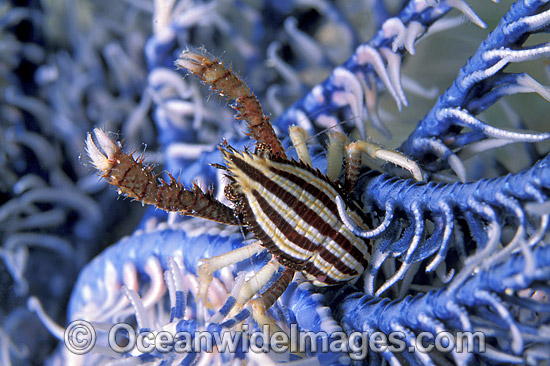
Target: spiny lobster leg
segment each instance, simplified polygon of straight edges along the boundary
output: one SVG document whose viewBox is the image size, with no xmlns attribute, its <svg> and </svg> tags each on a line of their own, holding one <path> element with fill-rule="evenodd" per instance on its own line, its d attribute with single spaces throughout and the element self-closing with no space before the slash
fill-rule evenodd
<svg viewBox="0 0 550 366">
<path fill-rule="evenodd" d="M 268 117 L 264 115 L 262 108 L 258 100 L 242 80 L 232 72 L 232 70 L 226 68 L 221 61 L 211 59 L 204 55 L 199 55 L 188 50 L 184 50 L 174 64 L 180 68 L 185 68 L 190 72 L 200 77 L 204 83 L 209 85 L 221 95 L 236 101 L 233 107 L 240 113 L 236 118 L 241 118 L 247 121 L 252 136 L 260 143 L 265 143 L 270 145 L 273 155 L 283 158 L 287 158 L 284 149 L 280 141 L 274 131 Z"/>
<path fill-rule="evenodd" d="M 329 143 L 327 149 L 327 176 L 330 180 L 335 181 L 339 178 L 342 171 L 342 167 L 344 159 L 344 147 L 348 140 L 346 136 L 339 132 L 330 131 L 328 135 L 329 137 Z M 312 160 L 307 146 L 307 142 L 310 136 L 308 132 L 303 128 L 299 126 L 291 126 L 289 129 L 289 135 L 298 156 L 299 160 L 313 167 Z"/>
<path fill-rule="evenodd" d="M 225 254 L 207 259 L 202 259 L 198 267 L 199 283 L 198 299 L 205 305 L 209 286 L 213 278 L 213 273 L 223 268 L 249 258 L 266 249 L 258 245 L 254 244 L 237 249 Z M 292 280 L 294 270 L 287 268 L 279 278 L 260 296 L 251 302 L 253 316 L 260 326 L 267 324 L 273 332 L 281 330 L 276 323 L 266 312 L 284 292 Z M 231 311 L 226 314 L 227 317 L 232 317 L 242 311 L 242 309 L 251 298 L 265 287 L 277 271 L 280 265 L 277 261 L 272 259 L 269 263 L 260 269 L 260 271 L 238 288 L 231 303 Z"/>
<path fill-rule="evenodd" d="M 286 268 L 279 278 L 259 297 L 251 301 L 251 305 L 253 310 L 253 316 L 260 326 L 269 325 L 271 332 L 279 331 L 280 329 L 276 323 L 266 312 L 282 295 L 288 287 L 293 278 L 295 271 L 289 268 Z"/>
<path fill-rule="evenodd" d="M 311 167 L 313 167 L 313 165 L 309 151 L 308 152 L 307 142 L 309 135 L 307 131 L 301 127 L 297 126 L 291 126 L 289 129 L 289 135 L 291 139 L 293 145 L 296 150 L 299 160 L 305 163 Z"/>
<path fill-rule="evenodd" d="M 279 270 L 280 264 L 276 259 L 273 258 L 247 281 L 243 284 L 241 284 L 233 290 L 231 295 L 232 299 L 227 299 L 231 309 L 226 315 L 231 319 L 241 313 L 245 305 L 259 292 L 266 286 L 274 275 Z M 273 305 L 276 300 L 285 290 L 292 279 L 293 270 L 287 269 L 279 279 L 262 295 L 252 303 L 252 314 L 254 318 L 260 326 L 266 324 L 270 326 L 271 330 L 280 331 L 280 328 L 273 319 L 266 314 L 266 310 Z M 223 255 L 217 258 L 225 256 Z"/>
<path fill-rule="evenodd" d="M 375 144 L 364 141 L 356 141 L 346 146 L 347 157 L 346 174 L 346 181 L 345 188 L 348 190 L 352 190 L 356 185 L 360 169 L 363 163 L 363 154 L 366 154 L 372 158 L 395 164 L 409 171 L 416 181 L 425 181 L 424 173 L 423 172 L 419 165 L 405 155 L 395 151 L 386 150 Z"/>
<path fill-rule="evenodd" d="M 352 191 L 356 185 L 359 172 L 363 164 L 363 154 L 366 154 L 372 158 L 395 164 L 409 171 L 412 176 L 418 181 L 425 181 L 424 174 L 420 166 L 403 154 L 395 151 L 386 150 L 379 146 L 370 142 L 362 141 L 353 142 L 346 146 L 347 140 L 346 136 L 340 133 L 330 133 L 327 160 L 327 174 L 331 180 L 335 180 L 339 177 L 342 169 L 343 155 L 345 149 L 347 153 L 346 176 L 346 188 L 348 192 Z M 309 136 L 308 132 L 304 129 L 298 126 L 291 126 L 289 129 L 289 134 L 299 159 L 310 166 L 312 166 L 311 157 L 307 148 L 307 140 Z"/>
<path fill-rule="evenodd" d="M 259 245 L 254 244 L 239 248 L 224 254 L 207 259 L 202 259 L 198 267 L 199 285 L 198 298 L 204 301 L 206 300 L 208 289 L 213 277 L 213 273 L 223 268 L 249 258 L 266 249 Z"/>
<path fill-rule="evenodd" d="M 256 274 L 245 283 L 237 295 L 237 300 L 235 310 L 240 310 L 251 298 L 262 290 L 266 286 L 273 276 L 278 270 L 280 266 L 279 262 L 275 259 L 271 259 L 267 264 L 260 269 Z"/>
<path fill-rule="evenodd" d="M 156 175 L 152 173 L 151 168 L 143 165 L 141 161 L 137 161 L 130 155 L 123 153 L 120 142 L 114 143 L 103 130 L 96 128 L 94 132 L 98 145 L 94 141 L 89 133 L 86 142 L 86 150 L 96 169 L 100 171 L 109 183 L 119 188 L 119 193 L 133 198 L 145 204 L 150 204 L 167 211 L 176 211 L 186 215 L 200 217 L 230 225 L 235 225 L 239 224 L 231 209 L 215 199 L 211 192 L 204 193 L 196 184 L 191 191 L 186 189 L 171 176 L 169 184 L 160 179 L 160 185 L 157 181 Z"/>
<path fill-rule="evenodd" d="M 347 137 L 342 133 L 333 131 L 328 134 L 329 139 L 329 143 L 327 149 L 327 175 L 330 179 L 334 181 L 338 179 L 342 171 L 342 167 L 344 159 L 344 147 L 347 142 Z"/>
</svg>

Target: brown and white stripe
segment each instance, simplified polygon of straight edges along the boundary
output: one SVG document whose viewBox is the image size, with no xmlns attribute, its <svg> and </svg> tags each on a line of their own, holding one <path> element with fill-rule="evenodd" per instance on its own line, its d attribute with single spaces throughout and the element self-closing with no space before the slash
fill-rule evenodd
<svg viewBox="0 0 550 366">
<path fill-rule="evenodd" d="M 237 188 L 245 197 L 241 203 L 244 220 L 249 228 L 268 250 L 278 257 L 279 263 L 296 270 L 300 270 L 317 286 L 330 285 L 352 280 L 362 273 L 369 254 L 368 245 L 369 241 L 358 237 L 348 230 L 339 217 L 335 197 L 341 195 L 336 187 L 326 176 L 303 163 L 285 160 L 276 161 L 233 150 L 223 150 L 228 169 L 236 184 Z M 362 214 L 348 207 L 356 207 L 348 204 L 347 212 L 357 222 L 363 222 Z"/>
</svg>

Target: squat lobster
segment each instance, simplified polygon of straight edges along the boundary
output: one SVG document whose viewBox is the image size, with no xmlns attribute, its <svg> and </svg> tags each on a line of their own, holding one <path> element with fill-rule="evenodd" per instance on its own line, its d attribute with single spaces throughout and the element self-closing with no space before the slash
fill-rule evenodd
<svg viewBox="0 0 550 366">
<path fill-rule="evenodd" d="M 370 238 L 381 232 L 383 227 L 369 231 L 365 224 L 369 220 L 351 194 L 363 162 L 363 154 L 395 163 L 410 171 L 417 180 L 423 180 L 423 174 L 418 166 L 399 153 L 385 150 L 373 144 L 361 141 L 348 144 L 345 135 L 332 132 L 329 137 L 327 174 L 314 168 L 306 144 L 308 133 L 300 127 L 291 127 L 289 132 L 299 160 L 288 159 L 284 149 L 257 99 L 243 82 L 220 62 L 185 50 L 176 62 L 177 66 L 197 75 L 220 94 L 236 101 L 234 107 L 239 113 L 238 117 L 247 121 L 251 135 L 257 141 L 254 153 L 240 152 L 225 144 L 220 148 L 227 166 L 216 166 L 226 171 L 230 182 L 225 188 L 225 196 L 234 204 L 231 208 L 216 200 L 211 192 L 204 192 L 196 185 L 190 190 L 186 189 L 171 176 L 169 184 L 161 180 L 159 184 L 150 168 L 123 152 L 121 144 L 110 139 L 104 131 L 94 129 L 95 141 L 89 133 L 86 143 L 88 153 L 94 165 L 109 183 L 118 187 L 120 193 L 168 211 L 174 211 L 230 225 L 242 225 L 255 235 L 259 242 L 216 257 L 202 260 L 199 270 L 200 283 L 198 297 L 200 301 L 204 301 L 214 272 L 229 265 L 237 263 L 267 249 L 272 255 L 270 262 L 244 284 L 237 295 L 235 310 L 241 309 L 259 292 L 265 287 L 282 264 L 285 268 L 281 276 L 260 296 L 251 301 L 254 319 L 260 324 L 274 324 L 265 313 L 285 291 L 297 271 L 318 286 L 334 285 L 357 279 L 364 271 L 370 257 Z M 339 183 L 345 153 L 347 158 L 345 183 Z"/>
</svg>

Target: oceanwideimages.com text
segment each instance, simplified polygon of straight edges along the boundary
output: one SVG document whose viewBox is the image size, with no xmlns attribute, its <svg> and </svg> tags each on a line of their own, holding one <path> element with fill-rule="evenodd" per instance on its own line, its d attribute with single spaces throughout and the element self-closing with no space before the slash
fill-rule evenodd
<svg viewBox="0 0 550 366">
<path fill-rule="evenodd" d="M 481 332 L 457 332 L 453 333 L 445 331 L 437 333 L 424 332 L 411 336 L 399 331 L 386 334 L 380 331 L 370 332 L 353 332 L 349 334 L 342 332 L 300 332 L 296 324 L 291 325 L 289 332 L 279 331 L 270 332 L 269 325 L 264 325 L 261 331 L 257 330 L 250 331 L 248 325 L 242 325 L 238 331 L 233 330 L 209 331 L 204 330 L 171 332 L 167 331 L 137 331 L 132 325 L 125 323 L 117 323 L 110 328 L 107 335 L 108 347 L 118 353 L 131 353 L 137 351 L 144 354 L 156 352 L 163 353 L 171 353 L 212 352 L 216 350 L 220 352 L 292 353 L 297 354 L 318 353 L 348 353 L 352 359 L 364 359 L 369 352 L 385 352 L 400 353 L 406 351 L 411 352 L 430 353 L 435 351 L 443 353 L 468 353 L 485 351 L 485 335 Z M 94 327 L 88 322 L 81 320 L 70 323 L 65 332 L 65 347 L 74 354 L 83 354 L 93 351 L 97 340 Z"/>
</svg>

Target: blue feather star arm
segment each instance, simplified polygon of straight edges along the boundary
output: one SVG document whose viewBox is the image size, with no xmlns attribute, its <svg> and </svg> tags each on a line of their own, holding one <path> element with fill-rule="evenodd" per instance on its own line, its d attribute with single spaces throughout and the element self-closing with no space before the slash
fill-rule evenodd
<svg viewBox="0 0 550 366">
<path fill-rule="evenodd" d="M 542 204 L 548 201 L 547 192 L 550 187 L 550 154 L 532 167 L 518 173 L 492 179 L 485 179 L 474 182 L 449 184 L 423 183 L 383 175 L 374 177 L 368 175 L 364 177 L 365 183 L 363 202 L 367 207 L 376 207 L 383 213 L 378 224 L 382 228 L 365 279 L 365 289 L 368 294 L 379 296 L 404 277 L 413 264 L 429 257 L 433 256 L 426 268 L 428 273 L 445 267 L 445 260 L 450 249 L 459 254 L 459 260 L 465 268 L 460 276 L 467 276 L 483 261 L 487 265 L 497 262 L 519 248 L 525 249 L 539 242 L 548 230 L 549 214 L 544 214 L 535 221 L 525 208 L 530 204 Z M 391 256 L 401 256 L 402 265 L 375 291 L 375 280 L 384 262 Z M 516 232 L 504 249 L 498 249 L 503 232 L 511 228 Z M 472 238 L 457 239 L 457 232 L 467 232 Z M 467 258 L 472 252 L 471 248 L 472 240 L 477 244 L 478 252 Z"/>
<path fill-rule="evenodd" d="M 524 131 L 509 131 L 494 127 L 476 117 L 503 97 L 519 93 L 536 93 L 550 101 L 550 91 L 526 73 L 505 72 L 506 67 L 511 64 L 540 59 L 550 55 L 550 43 L 542 43 L 526 46 L 526 42 L 531 34 L 546 33 L 550 19 L 550 14 L 546 7 L 547 1 L 519 1 L 514 4 L 495 29 L 480 46 L 474 55 L 460 71 L 452 86 L 439 98 L 433 108 L 418 124 L 416 128 L 401 146 L 401 150 L 429 168 L 429 154 L 447 162 L 463 182 L 467 179 L 465 168 L 456 153 L 469 145 L 477 143 L 476 152 L 514 142 L 538 142 L 550 138 L 550 133 L 539 133 Z M 436 170 L 442 170 L 439 165 Z"/>
<path fill-rule="evenodd" d="M 96 343 L 91 352 L 77 356 L 62 345 L 54 358 L 63 364 L 80 365 L 95 364 L 109 360 L 113 365 L 123 364 L 131 357 L 138 357 L 147 362 L 161 361 L 173 364 L 190 365 L 200 362 L 245 362 L 252 365 L 271 361 L 266 355 L 257 354 L 262 345 L 252 344 L 248 337 L 259 329 L 250 320 L 250 311 L 247 307 L 233 316 L 227 317 L 235 303 L 235 295 L 243 284 L 247 273 L 256 271 L 264 265 L 268 259 L 265 252 L 216 273 L 208 298 L 211 308 L 200 307 L 197 301 L 198 277 L 196 271 L 198 263 L 204 258 L 210 258 L 247 245 L 238 230 L 217 224 L 207 223 L 200 219 L 179 219 L 159 222 L 156 218 L 149 218 L 145 227 L 110 247 L 82 271 L 72 294 L 68 312 L 68 323 L 84 319 L 96 328 Z M 324 296 L 315 292 L 311 284 L 294 282 L 281 300 L 270 311 L 283 330 L 294 326 L 298 332 L 307 331 L 329 335 L 343 330 L 332 317 Z M 188 335 L 190 343 L 176 351 L 166 353 L 154 352 L 139 355 L 134 347 L 113 347 L 109 340 L 112 325 L 122 322 L 133 325 L 131 330 L 138 333 L 168 331 L 173 333 L 182 332 Z M 197 348 L 194 340 L 199 331 L 223 337 L 228 341 L 231 336 L 238 345 L 234 350 L 218 348 L 218 353 L 214 353 L 203 345 Z M 318 359 L 323 364 L 338 364 L 347 358 L 347 354 L 338 352 L 328 353 L 313 351 L 306 348 L 304 356 Z M 52 324 L 36 299 L 31 297 L 28 305 L 33 311 L 37 311 L 54 334 L 63 339 L 63 330 Z M 280 360 L 296 360 L 298 356 L 289 353 L 279 356 Z M 244 322 L 251 332 L 237 329 L 235 325 Z"/>
<path fill-rule="evenodd" d="M 401 64 L 404 53 L 415 54 L 415 42 L 429 31 L 431 26 L 454 7 L 458 9 L 472 21 L 482 27 L 486 26 L 465 2 L 460 0 L 435 2 L 423 1 L 409 1 L 399 14 L 384 21 L 379 30 L 371 40 L 359 46 L 348 60 L 340 66 L 336 67 L 330 76 L 322 83 L 317 85 L 299 101 L 290 107 L 273 122 L 283 131 L 295 123 L 311 131 L 315 128 L 339 128 L 342 110 L 346 109 L 345 119 L 354 119 L 361 136 L 366 137 L 364 124 L 367 118 L 371 120 L 375 128 L 388 137 L 390 133 L 378 116 L 378 95 L 381 90 L 388 92 L 395 101 L 399 109 L 408 104 L 401 82 Z"/>
<path fill-rule="evenodd" d="M 323 1 L 170 1 L 95 2 L 43 2 L 40 9 L 0 11 L 0 47 L 15 51 L 0 54 L 0 75 L 10 86 L 0 93 L 0 109 L 8 124 L 0 126 L 1 198 L 8 191 L 9 200 L 0 209 L 3 263 L 0 331 L 0 357 L 2 365 L 40 363 L 53 348 L 53 336 L 43 341 L 46 330 L 25 306 L 28 295 L 37 295 L 44 309 L 31 297 L 28 308 L 38 311 L 52 333 L 61 339 L 64 331 L 46 319 L 46 312 L 62 323 L 70 286 L 81 266 L 106 245 L 117 242 L 83 269 L 70 300 L 68 321 L 89 317 L 98 331 L 98 347 L 85 356 L 71 355 L 63 344 L 48 362 L 94 364 L 109 357 L 116 364 L 140 363 L 191 364 L 202 362 L 268 364 L 274 360 L 261 354 L 227 353 L 205 355 L 191 350 L 183 354 L 116 352 L 105 348 L 109 326 L 124 319 L 140 331 L 193 330 L 202 327 L 210 333 L 237 334 L 234 324 L 242 321 L 254 327 L 247 310 L 229 316 L 234 299 L 232 293 L 243 279 L 240 271 L 256 271 L 267 258 L 258 256 L 229 270 L 216 273 L 210 299 L 215 309 L 206 308 L 195 301 L 197 260 L 246 244 L 240 233 L 183 224 L 183 220 L 149 209 L 139 225 L 133 217 L 140 207 L 125 200 L 117 200 L 113 190 L 106 190 L 81 158 L 83 134 L 95 127 L 121 132 L 126 144 L 137 150 L 142 142 L 148 145 L 145 162 L 156 162 L 188 184 L 194 179 L 205 186 L 223 186 L 222 172 L 207 165 L 221 162 L 215 147 L 225 136 L 239 150 L 247 146 L 242 130 L 227 107 L 174 69 L 174 60 L 187 45 L 200 45 L 230 61 L 275 116 L 282 115 L 287 106 L 308 91 L 326 87 L 327 98 L 310 107 L 318 129 L 335 121 L 334 116 L 377 118 L 376 95 L 385 89 L 403 107 L 407 84 L 400 65 L 405 53 L 415 53 L 415 42 L 422 33 L 457 23 L 444 14 L 454 6 L 473 22 L 482 24 L 462 0 L 402 2 L 406 10 L 392 18 L 396 2 L 378 0 L 353 3 Z M 461 330 L 471 315 L 474 325 L 485 315 L 484 331 L 489 335 L 527 344 L 526 360 L 544 356 L 544 344 L 534 343 L 523 333 L 546 330 L 528 319 L 547 321 L 548 308 L 526 298 L 543 297 L 548 289 L 536 282 L 536 251 L 531 248 L 547 233 L 548 216 L 547 195 L 547 168 L 540 163 L 509 178 L 466 185 L 421 184 L 371 173 L 356 188 L 379 229 L 373 265 L 368 271 L 366 292 L 362 281 L 342 291 L 342 303 L 383 290 L 407 313 L 405 295 L 445 287 L 447 295 L 425 295 L 434 301 L 426 306 L 428 330 L 438 329 L 437 321 Z M 296 323 L 300 331 L 323 332 L 332 342 L 342 328 L 352 329 L 354 318 L 334 319 L 338 305 L 331 293 L 298 281 L 293 283 L 269 312 L 282 329 Z M 478 82 L 479 92 L 462 107 L 476 116 L 503 96 L 533 89 L 544 96 L 546 91 L 523 74 L 505 74 L 499 70 Z M 525 292 L 511 293 L 493 286 L 485 290 L 499 295 L 501 302 L 469 290 L 461 297 L 455 294 L 464 286 L 471 289 L 470 276 L 516 261 L 518 250 L 529 264 L 506 284 L 513 288 L 525 279 Z M 41 45 L 23 44 L 9 35 L 17 19 L 36 20 L 47 34 Z M 367 36 L 367 14 L 374 22 L 376 43 L 360 46 L 361 55 L 383 60 L 380 73 L 369 63 L 350 69 L 340 67 Z M 437 137 L 462 155 L 475 153 L 475 142 L 486 137 L 479 131 L 457 134 L 453 128 Z M 323 353 L 306 349 L 300 362 L 327 365 L 362 363 L 345 350 Z M 547 12 L 541 7 L 516 25 L 515 34 L 544 33 Z M 455 311 L 453 320 L 438 310 L 444 298 L 484 308 L 478 313 Z M 305 120 L 309 95 L 295 111 L 276 120 L 281 127 Z M 507 346 L 498 345 L 487 360 L 522 361 L 512 352 L 503 357 Z M 324 171 L 327 165 L 323 146 L 313 143 L 314 165 Z M 506 323 L 501 304 L 508 308 L 515 305 L 524 318 Z M 37 66 L 33 82 L 23 69 L 17 70 L 21 57 Z M 396 360 L 390 353 L 368 359 L 371 365 Z M 525 58 L 519 54 L 499 55 L 497 49 L 489 61 L 498 63 L 506 57 Z M 396 287 L 386 283 L 398 272 L 405 275 Z M 484 268 L 479 255 L 496 246 Z M 411 267 L 395 268 L 394 253 Z M 437 172 L 446 166 L 421 160 Z M 346 77 L 355 72 L 363 75 L 364 82 Z M 381 305 L 374 317 L 387 321 Z M 412 364 L 418 360 L 405 353 L 402 359 Z M 537 3 L 531 1 L 515 7 L 522 10 Z M 297 356 L 286 353 L 284 361 L 295 361 Z M 319 84 L 332 72 L 331 83 Z M 287 130 L 279 127 L 278 135 L 287 136 Z M 462 272 L 447 274 L 447 266 Z M 116 242 L 122 232 L 131 236 Z M 422 272 L 423 259 L 431 267 Z M 59 266 L 59 257 L 71 266 Z M 404 322 L 414 333 L 420 329 Z M 479 358 L 464 355 L 459 361 Z M 493 279 L 510 278 L 505 273 Z M 445 58 L 434 53 L 434 61 Z M 382 130 L 382 122 L 373 121 Z"/>
<path fill-rule="evenodd" d="M 82 146 L 75 137 L 80 135 L 90 127 L 82 119 L 81 109 L 75 110 L 73 102 L 82 94 L 73 93 L 82 87 L 82 79 L 71 78 L 71 84 L 64 94 L 50 84 L 56 73 L 54 68 L 45 73 L 46 64 L 53 59 L 45 46 L 46 31 L 44 27 L 47 17 L 35 2 L 26 7 L 19 3 L 7 1 L 0 5 L 0 93 L 0 310 L 0 364 L 9 366 L 43 362 L 45 350 L 55 346 L 51 336 L 26 307 L 26 297 L 31 294 L 46 300 L 49 313 L 59 321 L 66 317 L 64 304 L 74 284 L 74 277 L 81 269 L 102 247 L 106 225 L 103 219 L 106 212 L 100 203 L 91 198 L 91 192 L 95 191 L 95 179 L 90 183 L 88 170 L 79 158 Z M 63 63 L 69 73 L 75 63 L 65 54 L 54 60 Z M 78 118 L 69 118 L 73 112 Z"/>
<path fill-rule="evenodd" d="M 348 332 L 381 332 L 388 337 L 392 332 L 400 343 L 385 343 L 391 346 L 369 354 L 369 361 L 374 362 L 381 357 L 391 364 L 399 364 L 403 361 L 410 365 L 432 365 L 436 363 L 451 362 L 457 365 L 480 364 L 522 364 L 526 362 L 534 364 L 548 359 L 547 347 L 548 337 L 543 335 L 550 319 L 550 305 L 547 300 L 550 281 L 550 247 L 545 244 L 528 251 L 531 259 L 527 259 L 523 253 L 510 256 L 503 262 L 472 274 L 468 279 L 453 289 L 447 287 L 395 300 L 375 297 L 361 293 L 349 294 L 337 299 L 337 318 Z M 455 346 L 460 342 L 465 352 L 457 352 L 455 347 L 450 347 L 444 352 L 409 352 L 415 345 L 415 337 L 424 331 L 433 334 L 447 334 Z M 434 337 L 425 340 L 433 347 Z M 394 351 L 399 345 L 401 352 Z M 460 334 L 464 336 L 461 340 L 457 338 Z"/>
</svg>

